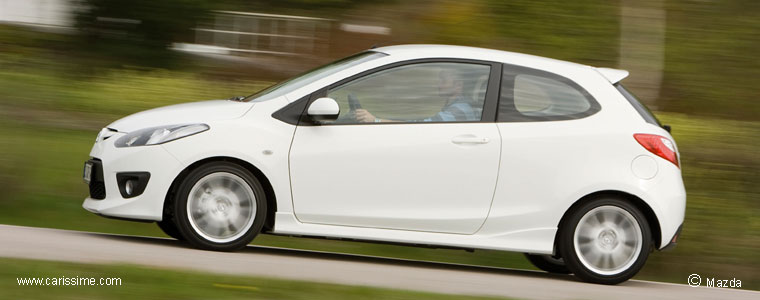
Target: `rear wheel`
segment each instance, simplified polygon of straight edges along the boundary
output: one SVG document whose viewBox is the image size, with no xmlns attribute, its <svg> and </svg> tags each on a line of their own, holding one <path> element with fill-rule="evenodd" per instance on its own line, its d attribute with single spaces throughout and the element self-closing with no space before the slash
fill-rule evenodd
<svg viewBox="0 0 760 300">
<path fill-rule="evenodd" d="M 252 241 L 262 228 L 266 217 L 266 196 L 258 180 L 247 170 L 235 164 L 227 162 L 213 162 L 201 166 L 190 172 L 181 184 L 176 195 L 174 216 L 178 229 L 190 244 L 198 248 L 210 250 L 229 251 L 242 248 Z"/>
<path fill-rule="evenodd" d="M 525 257 L 536 267 L 541 270 L 551 273 L 564 274 L 569 274 L 570 272 L 565 265 L 564 260 L 560 257 L 556 257 L 549 255 L 541 255 L 527 254 L 526 252 Z"/>
<path fill-rule="evenodd" d="M 632 278 L 642 267 L 645 263 L 652 245 L 652 240 L 649 226 L 645 217 L 634 205 L 622 199 L 609 197 L 595 199 L 584 204 L 577 208 L 561 228 L 560 243 L 560 250 L 565 263 L 569 270 L 582 280 L 595 283 L 610 284 L 616 284 Z"/>
</svg>

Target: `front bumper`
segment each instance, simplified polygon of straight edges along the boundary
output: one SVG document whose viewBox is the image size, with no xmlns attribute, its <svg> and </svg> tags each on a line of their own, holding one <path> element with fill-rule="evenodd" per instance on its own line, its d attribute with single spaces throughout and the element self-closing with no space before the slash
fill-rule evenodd
<svg viewBox="0 0 760 300">
<path fill-rule="evenodd" d="M 96 214 L 108 217 L 148 221 L 158 221 L 162 220 L 163 206 L 166 195 L 174 179 L 185 167 L 161 145 L 120 148 L 115 148 L 114 143 L 122 134 L 117 134 L 105 140 L 97 141 L 90 154 L 91 160 L 100 164 L 99 168 L 93 168 L 100 171 L 104 194 L 93 193 L 93 182 L 90 183 L 91 195 L 84 200 L 83 208 Z M 116 173 L 147 172 L 151 174 L 148 182 L 143 192 L 138 196 L 126 198 L 122 196 L 117 180 Z"/>
</svg>

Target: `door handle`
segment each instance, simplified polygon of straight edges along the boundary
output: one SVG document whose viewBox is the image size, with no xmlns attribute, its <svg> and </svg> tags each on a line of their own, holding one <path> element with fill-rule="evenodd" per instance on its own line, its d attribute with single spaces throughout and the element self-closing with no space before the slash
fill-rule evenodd
<svg viewBox="0 0 760 300">
<path fill-rule="evenodd" d="M 458 136 L 453 138 L 452 141 L 455 144 L 486 144 L 490 142 L 490 139 L 485 137 L 478 137 L 470 135 L 465 135 L 467 136 Z"/>
</svg>

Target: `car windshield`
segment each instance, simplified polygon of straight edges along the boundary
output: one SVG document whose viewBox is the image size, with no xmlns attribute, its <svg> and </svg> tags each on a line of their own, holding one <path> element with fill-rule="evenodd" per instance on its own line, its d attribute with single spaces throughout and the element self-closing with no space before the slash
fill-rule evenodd
<svg viewBox="0 0 760 300">
<path fill-rule="evenodd" d="M 245 98 L 243 102 L 261 102 L 281 96 L 304 86 L 312 82 L 316 79 L 331 75 L 338 72 L 359 64 L 385 56 L 387 54 L 370 51 L 365 51 L 333 62 L 311 70 L 300 75 L 271 86 Z"/>
</svg>

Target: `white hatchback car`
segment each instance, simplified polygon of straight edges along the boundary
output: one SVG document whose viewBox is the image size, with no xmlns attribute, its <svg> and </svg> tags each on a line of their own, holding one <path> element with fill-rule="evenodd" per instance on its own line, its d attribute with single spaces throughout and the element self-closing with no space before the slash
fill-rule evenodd
<svg viewBox="0 0 760 300">
<path fill-rule="evenodd" d="M 593 67 L 528 55 L 478 48 L 432 45 L 406 45 L 372 49 L 329 64 L 246 97 L 174 105 L 137 113 L 112 123 L 100 132 L 83 171 L 91 192 L 82 207 L 102 216 L 156 222 L 167 234 L 203 249 L 232 250 L 246 246 L 258 233 L 335 238 L 469 249 L 489 249 L 524 252 L 537 267 L 551 272 L 573 273 L 585 281 L 613 284 L 629 279 L 643 266 L 651 250 L 674 246 L 684 219 L 686 195 L 681 176 L 677 147 L 667 127 L 663 125 L 618 82 L 628 75 L 627 71 Z"/>
</svg>

